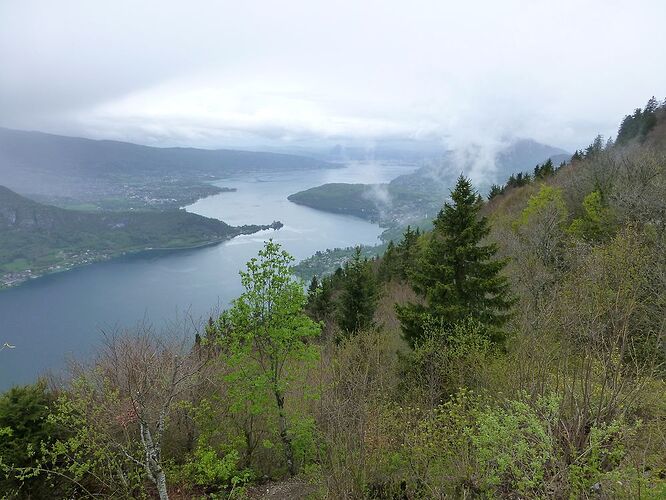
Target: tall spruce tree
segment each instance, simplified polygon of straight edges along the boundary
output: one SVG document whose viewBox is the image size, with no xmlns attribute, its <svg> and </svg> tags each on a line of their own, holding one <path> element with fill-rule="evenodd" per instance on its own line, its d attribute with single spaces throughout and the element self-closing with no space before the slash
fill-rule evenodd
<svg viewBox="0 0 666 500">
<path fill-rule="evenodd" d="M 310 317 L 316 321 L 323 321 L 331 314 L 333 307 L 332 295 L 333 291 L 332 277 L 323 277 L 320 282 L 314 275 L 308 289 L 308 298 L 306 307 L 306 311 Z"/>
<path fill-rule="evenodd" d="M 413 346 L 424 336 L 424 322 L 435 320 L 445 328 L 449 328 L 468 317 L 474 318 L 487 328 L 489 337 L 496 342 L 502 339 L 501 329 L 510 316 L 509 311 L 514 301 L 510 294 L 508 281 L 501 273 L 507 261 L 493 259 L 498 247 L 493 244 L 483 244 L 482 240 L 489 234 L 490 229 L 487 219 L 478 215 L 483 203 L 469 180 L 461 175 L 458 180 L 455 189 L 451 192 L 452 204 L 446 203 L 435 220 L 432 236 L 411 276 L 412 284 L 415 290 L 424 300 L 425 304 L 408 304 L 396 307 L 405 339 Z"/>
<path fill-rule="evenodd" d="M 396 248 L 393 240 L 390 240 L 384 253 L 379 267 L 378 274 L 379 279 L 383 281 L 390 281 L 396 275 L 397 259 L 398 257 Z"/>
<path fill-rule="evenodd" d="M 399 278 L 403 280 L 407 279 L 413 267 L 415 266 L 418 249 L 417 250 L 418 241 L 421 235 L 420 230 L 417 226 L 415 230 L 412 230 L 410 225 L 408 225 L 402 240 L 397 247 L 397 251 L 399 259 L 398 272 Z"/>
<path fill-rule="evenodd" d="M 352 259 L 345 264 L 344 275 L 342 283 L 342 291 L 338 305 L 338 324 L 346 335 L 350 335 L 373 326 L 374 322 L 374 316 L 379 296 L 379 290 L 377 281 L 369 262 L 361 257 L 361 248 L 357 247 Z"/>
</svg>

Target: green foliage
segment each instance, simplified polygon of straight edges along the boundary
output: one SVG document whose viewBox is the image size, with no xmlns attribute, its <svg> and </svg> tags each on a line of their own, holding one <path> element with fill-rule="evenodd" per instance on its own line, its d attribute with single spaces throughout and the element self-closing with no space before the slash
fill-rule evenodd
<svg viewBox="0 0 666 500">
<path fill-rule="evenodd" d="M 433 410 L 425 413 L 418 407 L 399 408 L 398 415 L 402 414 L 405 426 L 404 430 L 395 430 L 405 434 L 405 439 L 399 454 L 404 464 L 409 464 L 414 476 L 411 480 L 410 490 L 414 490 L 414 498 L 440 498 L 444 497 L 463 498 L 473 493 L 479 493 L 472 480 L 474 461 L 474 452 L 468 430 L 474 426 L 473 411 L 479 404 L 477 396 L 462 388 L 445 402 L 436 406 Z"/>
<path fill-rule="evenodd" d="M 536 165 L 534 171 L 534 179 L 537 180 L 543 179 L 550 176 L 554 174 L 555 168 L 551 159 L 549 159 L 541 165 Z"/>
<path fill-rule="evenodd" d="M 291 432 L 293 437 L 294 457 L 297 463 L 305 465 L 317 463 L 316 462 L 321 453 L 320 442 L 321 437 L 317 429 L 317 424 L 314 418 L 307 416 L 303 416 L 293 420 Z"/>
<path fill-rule="evenodd" d="M 443 328 L 441 322 L 431 317 L 424 321 L 424 336 L 420 339 L 411 352 L 401 357 L 403 362 L 403 392 L 433 408 L 464 387 L 476 388 L 479 384 L 478 376 L 496 353 L 487 328 L 474 318 L 467 318 L 447 328 Z"/>
<path fill-rule="evenodd" d="M 611 209 L 604 200 L 600 191 L 593 191 L 584 198 L 583 203 L 584 213 L 583 217 L 574 219 L 568 229 L 571 234 L 577 237 L 591 241 L 603 241 L 607 240 L 612 236 L 616 226 L 616 221 L 613 213 Z"/>
<path fill-rule="evenodd" d="M 497 196 L 498 196 L 504 193 L 506 187 L 495 184 L 492 184 L 488 194 L 488 200 L 491 200 Z"/>
<path fill-rule="evenodd" d="M 412 229 L 411 225 L 408 225 L 398 245 L 394 245 L 392 239 L 389 243 L 381 261 L 378 274 L 382 280 L 387 281 L 394 279 L 406 281 L 416 265 L 419 251 L 419 240 L 422 234 L 420 228 Z"/>
<path fill-rule="evenodd" d="M 134 438 L 127 425 L 127 419 L 132 419 L 131 410 L 126 416 L 119 411 L 123 407 L 116 391 L 107 386 L 97 389 L 83 379 L 74 381 L 72 392 L 59 397 L 48 419 L 49 424 L 62 428 L 65 436 L 50 443 L 43 443 L 41 447 L 43 459 L 35 464 L 35 473 L 43 472 L 49 480 L 63 478 L 70 495 L 91 495 L 96 493 L 114 497 L 129 497 L 140 498 L 144 496 L 145 470 L 138 458 L 142 456 L 143 450 L 138 439 Z M 109 419 L 108 407 L 118 408 L 119 413 Z"/>
<path fill-rule="evenodd" d="M 332 276 L 312 280 L 306 297 L 303 284 L 292 280 L 289 255 L 271 240 L 241 274 L 244 292 L 223 315 L 205 325 L 195 341 L 191 358 L 208 360 L 199 383 L 178 392 L 178 410 L 169 414 L 161 458 L 181 496 L 240 497 L 254 478 L 283 479 L 287 472 L 304 474 L 275 488 L 287 497 L 308 480 L 323 498 L 663 498 L 666 491 L 666 404 L 664 318 L 666 303 L 662 189 L 664 161 L 654 150 L 625 158 L 621 172 L 614 167 L 597 176 L 617 152 L 647 149 L 638 142 L 625 150 L 597 138 L 585 152 L 576 152 L 574 166 L 558 173 L 548 161 L 533 171 L 545 184 L 523 205 L 523 197 L 537 188 L 507 194 L 501 203 L 487 205 L 494 228 L 481 215 L 483 203 L 468 181 L 462 177 L 434 224 L 434 232 L 423 235 L 409 227 L 400 244 L 389 243 L 383 262 L 368 261 L 360 251 Z M 0 397 L 0 466 L 4 489 L 15 496 L 146 498 L 152 492 L 145 466 L 146 452 L 137 433 L 138 399 L 98 363 L 96 375 L 77 380 L 53 403 L 42 405 L 39 391 L 23 389 Z M 331 305 L 337 300 L 348 313 L 350 334 L 337 343 L 319 333 L 321 323 L 332 327 Z M 521 302 L 513 312 L 510 337 L 502 339 L 513 298 L 505 272 Z M 585 195 L 582 215 L 570 224 L 568 203 Z M 509 268 L 495 258 L 497 249 L 513 259 Z M 159 389 L 159 384 L 146 384 L 146 398 Z M 374 314 L 383 320 L 383 328 L 372 328 Z M 397 301 L 400 325 L 389 309 Z M 514 183 L 529 182 L 530 176 L 514 176 Z M 412 349 L 407 349 L 400 337 L 400 326 Z M 661 117 L 658 104 L 645 107 Z M 131 357 L 129 347 L 115 358 Z M 385 289 L 378 302 L 375 294 L 381 285 Z M 419 295 L 416 301 L 405 278 Z"/>
<path fill-rule="evenodd" d="M 509 292 L 509 283 L 501 273 L 507 261 L 493 259 L 497 249 L 496 244 L 482 244 L 490 230 L 487 218 L 478 216 L 483 203 L 469 180 L 461 176 L 451 194 L 453 204 L 446 203 L 434 223 L 434 229 L 422 256 L 411 276 L 411 280 L 416 292 L 425 299 L 426 305 L 412 303 L 396 307 L 405 338 L 413 347 L 424 334 L 423 324 L 427 317 L 435 318 L 445 328 L 469 317 L 474 317 L 493 332 L 493 340 L 500 341 L 502 334 L 502 327 L 509 318 L 509 309 L 514 301 Z"/>
<path fill-rule="evenodd" d="M 531 196 L 528 201 L 527 206 L 513 224 L 513 229 L 519 236 L 526 250 L 540 262 L 548 270 L 559 270 L 562 266 L 563 256 L 566 242 L 565 233 L 568 210 L 564 201 L 561 189 L 544 184 L 536 195 Z"/>
<path fill-rule="evenodd" d="M 306 309 L 312 318 L 316 321 L 322 321 L 328 318 L 334 312 L 333 291 L 334 285 L 332 277 L 324 277 L 320 283 L 314 275 L 308 290 L 307 304 Z"/>
<path fill-rule="evenodd" d="M 591 144 L 585 149 L 584 156 L 587 159 L 592 159 L 598 156 L 604 149 L 604 143 L 603 136 L 597 135 Z"/>
<path fill-rule="evenodd" d="M 637 138 L 641 140 L 645 138 L 649 132 L 653 129 L 657 122 L 657 111 L 663 108 L 653 95 L 648 101 L 644 109 L 637 108 L 632 115 L 626 115 L 620 126 L 617 137 L 617 145 L 625 145 L 633 139 Z"/>
<path fill-rule="evenodd" d="M 259 253 L 259 258 L 253 258 L 248 262 L 246 271 L 241 271 L 241 282 L 245 290 L 233 303 L 227 315 L 231 329 L 227 339 L 223 340 L 231 347 L 233 353 L 250 354 L 256 349 L 258 355 L 276 363 L 273 374 L 281 371 L 287 358 L 304 359 L 311 358 L 313 351 L 307 343 L 308 339 L 319 334 L 319 327 L 302 312 L 307 301 L 301 284 L 291 278 L 290 267 L 293 258 L 276 243 L 269 241 Z"/>
<path fill-rule="evenodd" d="M 537 164 L 533 171 L 533 177 L 528 173 L 520 172 L 516 174 L 511 174 L 505 185 L 501 185 L 493 184 L 490 189 L 488 195 L 488 201 L 504 193 L 509 188 L 515 188 L 524 186 L 530 184 L 532 180 L 537 181 L 545 179 L 553 175 L 557 170 L 553 163 L 552 159 L 548 158 L 543 164 Z M 558 166 L 560 168 L 566 165 L 565 160 Z M 575 154 L 573 158 L 577 158 Z"/>
<path fill-rule="evenodd" d="M 526 185 L 530 183 L 532 179 L 529 173 L 520 172 L 516 174 L 512 174 L 507 181 L 506 188 L 511 188 L 520 187 Z"/>
<path fill-rule="evenodd" d="M 556 456 L 555 443 L 551 434 L 553 427 L 557 424 L 559 400 L 553 396 L 536 400 L 534 407 L 521 400 L 509 401 L 505 408 L 499 407 L 488 407 L 475 412 L 475 423 L 468 433 L 474 448 L 474 455 L 479 476 L 478 482 L 482 491 L 490 491 L 503 496 L 511 492 L 532 497 L 548 497 L 548 480 L 549 466 Z"/>
<path fill-rule="evenodd" d="M 629 438 L 635 433 L 640 422 L 632 426 L 620 419 L 612 421 L 611 423 L 593 427 L 590 431 L 588 441 L 584 450 L 576 456 L 569 466 L 570 481 L 572 493 L 576 495 L 583 495 L 589 491 L 593 491 L 596 485 L 601 485 L 602 481 L 608 477 L 612 478 L 615 474 L 608 474 L 608 470 L 615 470 L 620 464 L 626 453 L 625 444 Z"/>
<path fill-rule="evenodd" d="M 195 450 L 194 455 L 190 461 L 185 464 L 184 471 L 188 479 L 194 484 L 201 486 L 218 490 L 225 489 L 237 490 L 237 488 L 241 488 L 252 479 L 252 473 L 248 470 L 239 470 L 238 465 L 240 458 L 237 451 L 233 450 L 221 456 L 219 452 L 210 447 L 199 444 Z"/>
<path fill-rule="evenodd" d="M 374 324 L 374 316 L 379 296 L 379 291 L 377 281 L 369 262 L 361 257 L 361 252 L 359 247 L 352 259 L 345 264 L 341 295 L 338 303 L 337 320 L 339 326 L 347 336 L 369 328 Z"/>
<path fill-rule="evenodd" d="M 397 250 L 393 240 L 390 240 L 382 257 L 378 273 L 379 279 L 383 281 L 390 281 L 397 273 L 397 268 L 399 263 L 398 259 Z"/>
<path fill-rule="evenodd" d="M 544 184 L 536 195 L 531 196 L 528 202 L 527 207 L 523 210 L 514 227 L 527 226 L 535 223 L 535 219 L 542 218 L 548 213 L 553 213 L 549 217 L 554 225 L 560 226 L 565 223 L 568 215 L 568 211 L 560 189 Z"/>
<path fill-rule="evenodd" d="M 285 401 L 295 363 L 308 363 L 317 359 L 318 350 L 308 342 L 320 333 L 320 327 L 305 314 L 304 310 L 307 300 L 302 285 L 291 278 L 290 265 L 294 259 L 276 243 L 268 241 L 259 253 L 258 258 L 252 258 L 247 264 L 247 269 L 240 273 L 244 291 L 233 303 L 221 320 L 221 324 L 229 327 L 221 337 L 228 363 L 232 368 L 232 377 L 243 381 L 243 388 L 254 387 L 249 394 L 270 395 L 274 400 L 280 436 L 284 449 L 286 463 L 291 474 L 296 473 L 292 431 L 289 424 Z M 254 403 L 261 402 L 252 398 Z"/>
<path fill-rule="evenodd" d="M 328 249 L 324 251 L 317 251 L 311 256 L 294 265 L 292 269 L 295 275 L 304 280 L 311 280 L 313 276 L 324 279 L 324 277 L 335 273 L 337 269 L 341 269 L 347 261 L 351 259 L 356 251 L 356 247 L 340 248 Z M 386 245 L 383 244 L 374 246 L 361 245 L 361 251 L 364 258 L 373 259 L 380 255 L 384 252 Z"/>
<path fill-rule="evenodd" d="M 44 381 L 31 385 L 12 388 L 0 397 L 0 491 L 8 492 L 14 491 L 26 496 L 46 494 L 46 486 L 41 479 L 26 473 L 25 469 L 41 459 L 41 443 L 49 443 L 56 439 L 61 429 L 49 421 L 50 409 L 54 402 L 54 396 L 47 390 Z"/>
</svg>

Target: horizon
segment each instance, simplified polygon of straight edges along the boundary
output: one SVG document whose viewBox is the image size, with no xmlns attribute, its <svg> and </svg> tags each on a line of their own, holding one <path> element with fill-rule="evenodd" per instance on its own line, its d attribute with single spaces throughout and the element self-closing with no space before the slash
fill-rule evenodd
<svg viewBox="0 0 666 500">
<path fill-rule="evenodd" d="M 572 151 L 588 144 L 597 134 L 614 138 L 621 118 L 654 95 L 661 101 L 660 91 L 666 87 L 666 71 L 658 63 L 666 38 L 660 22 L 666 15 L 664 3 L 644 0 L 628 12 L 620 2 L 559 2 L 555 7 L 542 2 L 469 5 L 425 1 L 413 6 L 346 2 L 331 9 L 297 0 L 279 6 L 201 1 L 184 6 L 176 2 L 117 3 L 101 6 L 75 0 L 55 4 L 34 0 L 2 3 L 0 11 L 0 105 L 0 123 L 8 128 L 164 147 L 265 150 L 307 148 L 351 144 L 369 148 L 383 141 L 405 140 L 438 143 L 445 149 L 463 149 L 473 144 L 494 150 L 508 139 L 527 138 Z"/>
<path fill-rule="evenodd" d="M 0 124 L 0 130 L 31 134 L 39 134 L 70 139 L 77 139 L 98 142 L 107 142 L 127 144 L 158 149 L 194 149 L 208 151 L 237 151 L 257 153 L 267 153 L 300 156 L 308 156 L 308 154 L 316 154 L 331 153 L 333 149 L 340 147 L 352 149 L 362 147 L 359 143 L 340 144 L 340 143 L 313 144 L 300 146 L 291 148 L 287 145 L 279 146 L 267 146 L 263 149 L 260 144 L 256 147 L 230 146 L 213 147 L 184 145 L 149 144 L 120 139 L 101 137 L 89 137 L 82 135 L 63 134 L 35 129 L 24 129 L 7 127 Z M 542 144 L 530 137 L 515 137 L 503 143 L 508 147 L 523 142 L 532 142 L 538 144 Z M 561 150 L 568 155 L 573 153 L 556 144 L 543 144 Z M 448 149 L 442 144 L 441 154 L 454 153 L 453 149 Z M 383 139 L 382 142 L 391 144 L 390 139 Z M 396 139 L 396 141 L 407 141 L 411 139 Z M 363 161 L 374 161 L 370 157 Z M 418 145 L 418 140 L 411 140 Z M 347 160 L 351 162 L 360 160 Z"/>
</svg>

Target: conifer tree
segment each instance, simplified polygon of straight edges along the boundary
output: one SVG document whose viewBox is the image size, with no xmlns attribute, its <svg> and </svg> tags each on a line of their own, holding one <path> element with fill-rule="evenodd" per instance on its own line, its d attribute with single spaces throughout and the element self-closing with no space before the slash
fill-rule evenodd
<svg viewBox="0 0 666 500">
<path fill-rule="evenodd" d="M 398 247 L 399 265 L 398 274 L 401 279 L 406 280 L 415 264 L 417 256 L 417 244 L 421 233 L 418 227 L 413 231 L 409 225 L 408 226 Z"/>
<path fill-rule="evenodd" d="M 425 304 L 409 304 L 396 307 L 405 338 L 413 347 L 423 335 L 423 323 L 434 319 L 447 329 L 468 317 L 475 318 L 488 329 L 489 336 L 496 341 L 501 340 L 501 328 L 509 318 L 509 309 L 515 300 L 510 296 L 508 280 L 500 274 L 507 262 L 493 259 L 497 249 L 495 244 L 485 244 L 481 241 L 489 234 L 490 229 L 487 219 L 478 215 L 483 204 L 469 180 L 461 175 L 451 195 L 452 203 L 446 203 L 435 220 L 433 232 L 428 245 L 412 274 L 412 284 L 415 290 L 424 299 Z"/>
<path fill-rule="evenodd" d="M 553 174 L 555 170 L 552 160 L 549 158 L 547 161 L 540 165 L 536 165 L 534 172 L 534 179 L 541 179 L 549 176 Z"/>
<path fill-rule="evenodd" d="M 349 335 L 374 326 L 374 316 L 379 296 L 379 291 L 376 279 L 368 261 L 362 258 L 360 247 L 357 247 L 352 259 L 345 264 L 342 292 L 338 306 L 338 324 L 345 334 Z"/>
<path fill-rule="evenodd" d="M 490 189 L 488 196 L 488 200 L 490 200 L 499 195 L 503 193 L 505 189 L 504 186 L 496 185 L 498 184 L 493 184 Z"/>
<path fill-rule="evenodd" d="M 319 291 L 319 287 L 320 287 L 319 281 L 316 275 L 313 275 L 313 276 L 309 285 L 307 295 L 308 293 L 308 305 L 314 300 Z"/>
<path fill-rule="evenodd" d="M 393 240 L 390 240 L 385 251 L 383 255 L 378 274 L 380 279 L 384 281 L 390 281 L 394 277 L 396 273 L 397 255 L 397 250 Z"/>
<path fill-rule="evenodd" d="M 314 275 L 308 289 L 308 299 L 306 309 L 310 317 L 316 321 L 323 321 L 331 314 L 333 307 L 332 296 L 333 288 L 332 277 L 323 277 L 320 282 Z"/>
</svg>

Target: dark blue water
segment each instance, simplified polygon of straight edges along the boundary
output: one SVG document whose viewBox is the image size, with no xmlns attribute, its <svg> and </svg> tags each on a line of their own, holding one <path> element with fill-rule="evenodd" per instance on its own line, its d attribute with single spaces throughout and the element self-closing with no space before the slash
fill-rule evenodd
<svg viewBox="0 0 666 500">
<path fill-rule="evenodd" d="M 237 192 L 223 193 L 200 201 L 189 207 L 189 211 L 220 219 L 235 225 L 283 221 L 284 229 L 242 236 L 219 245 L 191 250 L 143 253 L 40 278 L 16 288 L 0 292 L 0 344 L 8 342 L 17 348 L 0 352 L 0 391 L 14 384 L 30 382 L 45 372 L 61 373 L 68 357 L 85 357 L 99 345 L 102 331 L 134 326 L 141 321 L 147 321 L 158 328 L 189 315 L 195 318 L 206 317 L 212 311 L 226 306 L 240 291 L 238 271 L 262 247 L 265 240 L 271 237 L 278 241 L 299 260 L 326 248 L 375 243 L 382 230 L 377 226 L 356 218 L 325 213 L 290 203 L 286 198 L 291 193 L 327 182 L 384 182 L 412 169 L 404 167 L 369 164 L 354 164 L 343 169 L 262 175 L 224 180 L 220 185 L 237 188 Z"/>
</svg>

